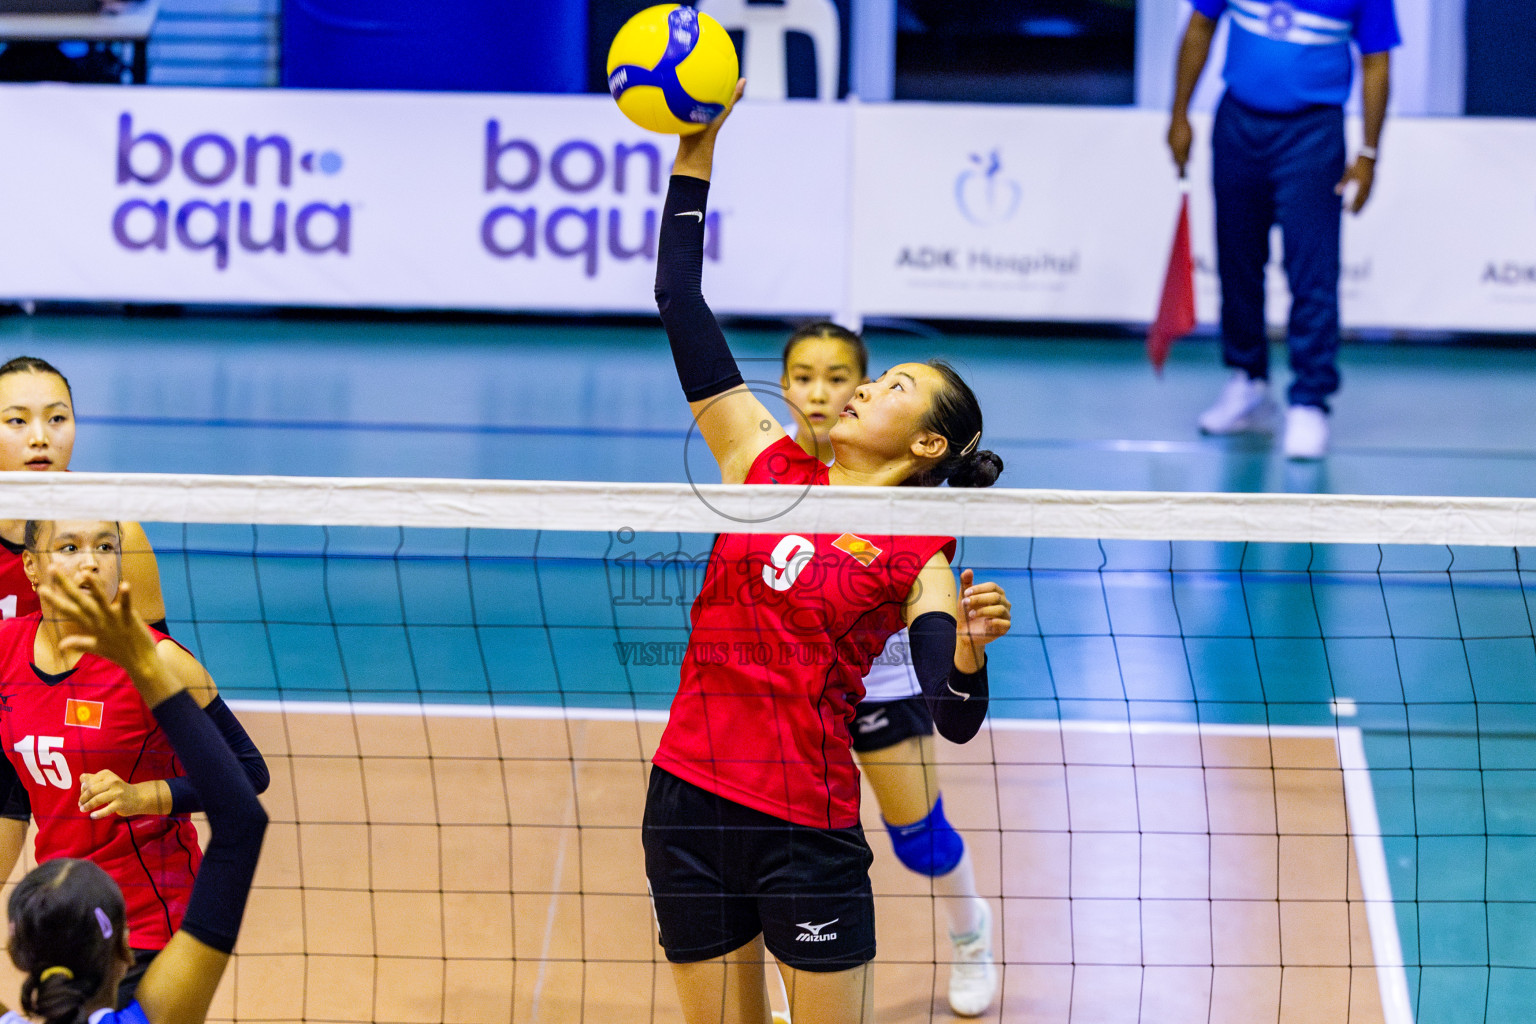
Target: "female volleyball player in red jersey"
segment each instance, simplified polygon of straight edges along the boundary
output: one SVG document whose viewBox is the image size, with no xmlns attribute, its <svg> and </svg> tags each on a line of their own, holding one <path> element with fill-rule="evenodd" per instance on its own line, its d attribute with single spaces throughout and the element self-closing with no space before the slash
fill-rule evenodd
<svg viewBox="0 0 1536 1024">
<path fill-rule="evenodd" d="M 872 1016 L 873 901 L 867 870 L 873 857 L 859 827 L 859 784 L 848 733 L 864 674 L 891 634 L 907 623 L 916 671 L 940 734 L 961 743 L 975 735 L 986 714 L 985 643 L 999 634 L 1006 610 L 990 603 L 961 610 L 951 567 L 952 539 L 846 535 L 721 535 L 692 612 L 692 632 L 677 696 L 655 757 L 642 832 L 648 877 L 661 936 L 689 1024 L 763 1024 L 769 1017 L 763 962 L 764 947 L 786 966 L 792 1014 L 801 1021 L 869 1021 Z M 837 461 L 830 468 L 803 451 L 748 390 L 700 289 L 705 208 L 715 140 L 726 114 L 702 132 L 682 138 L 663 215 L 658 257 L 657 300 L 689 406 L 728 483 L 880 485 L 991 484 L 1002 460 L 978 450 L 982 416 L 970 389 L 945 363 L 901 364 L 859 389 L 830 435 Z"/>
<path fill-rule="evenodd" d="M 164 755 L 178 758 L 208 815 L 212 836 L 178 929 L 138 985 L 136 997 L 116 1012 L 120 981 L 133 966 L 131 902 L 106 871 L 86 859 L 58 859 L 39 865 L 18 884 L 9 898 L 10 958 L 25 975 L 19 1005 L 30 1017 L 52 1024 L 203 1024 L 235 944 L 268 818 L 235 756 L 186 690 L 182 668 L 166 655 L 165 643 L 133 612 L 130 589 L 120 588 L 103 573 L 74 576 L 66 572 L 49 576 L 42 589 L 45 605 L 60 616 L 60 655 L 111 665 L 131 680 L 133 694 L 165 743 Z"/>
<path fill-rule="evenodd" d="M 36 821 L 35 855 L 39 863 L 61 858 L 87 858 L 110 874 L 126 899 L 134 962 L 123 983 L 123 1005 L 131 999 L 135 985 L 183 919 L 201 856 L 189 812 L 201 808 L 196 787 L 179 769 L 171 745 L 122 667 L 81 647 L 69 606 L 51 604 L 47 587 L 40 587 L 42 611 L 0 623 L 0 766 L 0 793 L 9 793 L 0 811 L 0 868 L 8 875 L 21 851 L 28 817 Z M 26 523 L 24 565 L 33 586 L 60 573 L 77 588 L 93 580 L 115 595 L 121 578 L 121 534 L 116 522 L 34 521 Z M 224 744 L 238 752 L 248 785 L 259 791 L 267 786 L 268 773 L 261 755 L 222 700 L 207 673 L 191 654 L 157 630 L 150 630 L 163 668 L 201 705 Z"/>
<path fill-rule="evenodd" d="M 0 365 L 0 471 L 67 471 L 75 441 L 75 421 L 70 384 L 60 371 L 40 358 L 21 356 Z M 138 596 L 138 607 L 151 625 L 165 632 L 165 613 L 155 557 L 147 538 L 138 523 L 123 523 L 123 574 Z M 0 618 L 12 618 L 36 612 L 39 607 L 36 595 L 22 565 L 24 521 L 16 520 L 0 521 Z"/>
<path fill-rule="evenodd" d="M 864 693 L 852 726 L 852 748 L 876 797 L 897 858 L 910 870 L 929 879 L 945 910 L 953 952 L 948 1000 L 956 1015 L 971 1017 L 984 1013 L 995 999 L 1000 982 L 992 951 L 992 913 L 989 904 L 978 893 L 972 861 L 962 836 L 947 821 L 932 749 L 933 723 L 909 657 L 906 630 L 894 634 L 863 679 Z M 829 432 L 861 383 L 867 381 L 868 351 L 861 336 L 831 322 L 818 322 L 795 330 L 783 349 L 781 387 L 788 402 L 799 416 L 795 439 L 806 453 L 826 462 L 833 456 Z M 993 582 L 967 588 L 974 604 L 984 601 L 1009 608 L 1004 590 Z"/>
</svg>

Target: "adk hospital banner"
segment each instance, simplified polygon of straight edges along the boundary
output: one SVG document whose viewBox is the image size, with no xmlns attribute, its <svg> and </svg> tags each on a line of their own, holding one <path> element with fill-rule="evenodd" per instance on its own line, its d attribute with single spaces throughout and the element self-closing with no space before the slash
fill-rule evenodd
<svg viewBox="0 0 1536 1024">
<path fill-rule="evenodd" d="M 0 86 L 0 131 L 8 144 L 0 169 L 0 298 L 643 313 L 652 310 L 655 241 L 674 143 L 631 126 L 607 98 L 44 86 Z M 706 294 L 719 312 L 1141 322 L 1152 318 L 1178 201 L 1160 113 L 1134 110 L 917 104 L 858 105 L 797 102 L 744 104 L 721 139 L 707 231 Z M 1346 327 L 1536 331 L 1536 122 L 1398 118 L 1388 123 L 1375 195 L 1361 217 L 1346 216 L 1342 294 Z M 1197 123 L 1192 202 L 1201 320 L 1215 319 L 1216 287 L 1206 125 Z M 1271 318 L 1284 322 L 1283 242 L 1275 236 Z"/>
</svg>

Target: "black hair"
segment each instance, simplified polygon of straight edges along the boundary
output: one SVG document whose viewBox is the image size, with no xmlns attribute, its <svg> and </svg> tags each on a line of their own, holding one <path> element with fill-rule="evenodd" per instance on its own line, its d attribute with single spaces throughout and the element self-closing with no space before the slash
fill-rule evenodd
<svg viewBox="0 0 1536 1024">
<path fill-rule="evenodd" d="M 42 536 L 42 528 L 46 525 L 51 525 L 51 521 L 27 520 L 24 527 L 23 549 L 35 553 L 40 552 L 40 543 Z M 122 532 L 121 522 L 114 521 L 114 526 L 118 531 L 120 545 Z"/>
<path fill-rule="evenodd" d="M 781 371 L 787 371 L 790 356 L 795 346 L 802 341 L 813 339 L 824 339 L 840 341 L 848 345 L 854 350 L 857 361 L 857 371 L 861 380 L 868 376 L 868 352 L 866 344 L 860 335 L 831 321 L 817 321 L 802 326 L 794 331 L 787 340 L 784 346 L 781 358 Z"/>
<path fill-rule="evenodd" d="M 45 862 L 27 875 L 11 893 L 8 910 L 11 928 L 9 950 L 12 963 L 26 975 L 21 987 L 21 1010 L 50 1024 L 87 1024 L 88 1009 L 100 994 L 119 951 L 124 947 L 126 909 L 120 888 L 103 869 L 89 861 L 63 858 Z"/>
<path fill-rule="evenodd" d="M 72 389 L 67 378 L 55 367 L 47 361 L 37 357 L 25 356 L 18 356 L 0 365 L 0 379 L 10 374 L 26 372 L 55 375 L 64 384 L 67 393 L 72 403 Z"/>
<path fill-rule="evenodd" d="M 939 358 L 926 363 L 940 375 L 945 385 L 935 392 L 921 428 L 942 435 L 948 442 L 946 453 L 938 462 L 906 481 L 909 485 L 934 486 L 946 482 L 952 487 L 988 487 L 994 483 L 1004 468 L 1003 460 L 993 452 L 977 448 L 983 427 L 981 409 L 973 391 L 951 365 Z"/>
</svg>

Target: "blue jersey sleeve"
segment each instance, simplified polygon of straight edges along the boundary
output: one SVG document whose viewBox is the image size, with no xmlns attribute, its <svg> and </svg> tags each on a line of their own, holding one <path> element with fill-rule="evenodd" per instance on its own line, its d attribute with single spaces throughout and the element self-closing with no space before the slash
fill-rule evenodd
<svg viewBox="0 0 1536 1024">
<path fill-rule="evenodd" d="M 1400 45 L 1402 41 L 1395 15 L 1393 0 L 1362 0 L 1354 28 L 1354 38 L 1362 54 L 1373 54 L 1387 51 Z"/>
<path fill-rule="evenodd" d="M 1193 5 L 1196 11 L 1213 20 L 1219 19 L 1226 6 L 1226 0 L 1193 0 Z"/>
<path fill-rule="evenodd" d="M 134 1000 L 125 1008 L 107 1013 L 97 1020 L 95 1024 L 149 1024 L 147 1017 L 138 1001 Z"/>
</svg>

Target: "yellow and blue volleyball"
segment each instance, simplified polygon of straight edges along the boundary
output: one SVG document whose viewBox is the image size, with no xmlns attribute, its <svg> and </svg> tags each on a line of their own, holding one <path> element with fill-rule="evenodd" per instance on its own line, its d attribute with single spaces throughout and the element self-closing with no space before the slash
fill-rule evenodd
<svg viewBox="0 0 1536 1024">
<path fill-rule="evenodd" d="M 645 129 L 668 134 L 693 134 L 724 112 L 739 77 L 738 57 L 729 35 L 716 19 L 685 6 L 664 3 L 638 12 L 621 28 L 610 47 L 607 63 L 608 86 L 621 111 L 632 121 Z"/>
</svg>

